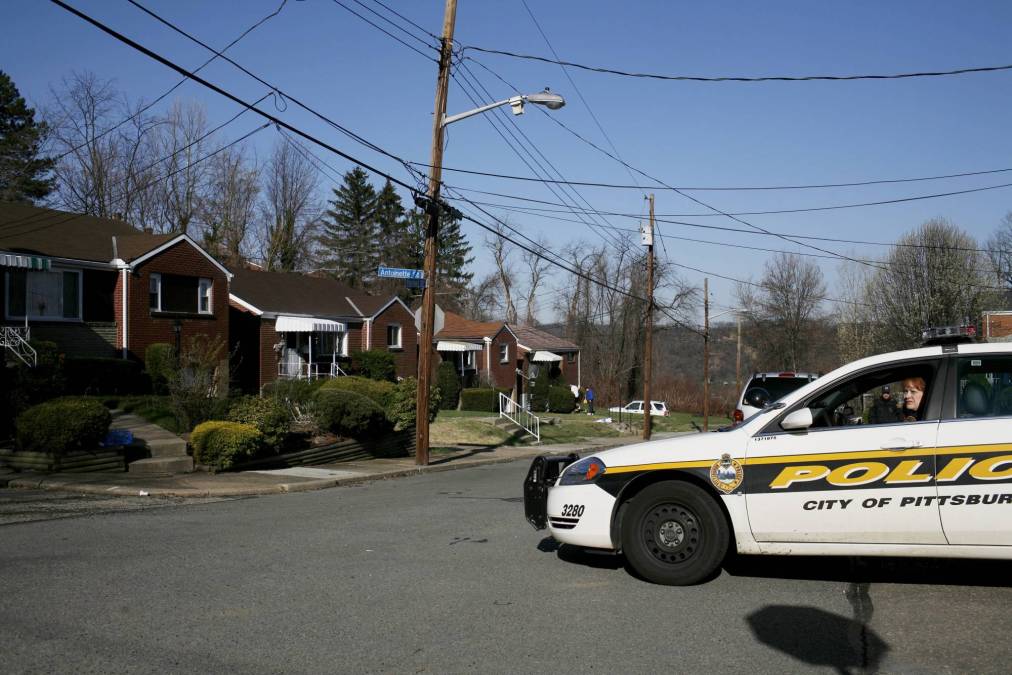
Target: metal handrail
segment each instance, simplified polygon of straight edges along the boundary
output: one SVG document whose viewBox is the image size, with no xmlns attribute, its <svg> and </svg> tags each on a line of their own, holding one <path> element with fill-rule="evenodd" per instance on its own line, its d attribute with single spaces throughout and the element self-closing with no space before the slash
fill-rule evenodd
<svg viewBox="0 0 1012 675">
<path fill-rule="evenodd" d="M 538 443 L 540 443 L 540 418 L 535 415 L 504 393 L 499 392 L 499 418 L 504 417 L 523 429 L 535 437 Z"/>
<path fill-rule="evenodd" d="M 0 327 L 0 346 L 8 349 L 24 363 L 30 367 L 35 367 L 37 364 L 37 351 L 29 344 L 30 336 L 30 329 L 28 326 L 20 327 L 11 327 Z"/>
</svg>

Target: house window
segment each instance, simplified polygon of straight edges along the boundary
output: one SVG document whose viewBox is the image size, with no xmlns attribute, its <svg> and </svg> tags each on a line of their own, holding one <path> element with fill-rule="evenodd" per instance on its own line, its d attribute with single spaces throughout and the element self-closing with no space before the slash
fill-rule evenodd
<svg viewBox="0 0 1012 675">
<path fill-rule="evenodd" d="M 149 277 L 149 308 L 153 311 L 161 311 L 161 275 L 157 273 L 152 273 Z"/>
<path fill-rule="evenodd" d="M 387 326 L 387 344 L 388 348 L 401 348 L 402 344 L 401 339 L 401 326 L 397 324 L 391 324 Z"/>
<path fill-rule="evenodd" d="M 462 365 L 465 370 L 473 370 L 475 367 L 475 352 L 471 351 L 467 351 L 463 353 L 462 361 Z"/>
<path fill-rule="evenodd" d="M 7 273 L 7 304 L 6 315 L 8 319 L 25 318 L 41 320 L 80 320 L 82 300 L 82 273 L 78 270 L 53 269 L 45 271 L 13 270 Z"/>
<path fill-rule="evenodd" d="M 211 296 L 212 282 L 210 279 L 200 278 L 198 285 L 198 313 L 208 314 L 212 313 L 212 305 Z"/>
<path fill-rule="evenodd" d="M 568 352 L 566 355 L 566 362 L 569 363 L 575 363 L 576 359 L 576 353 L 574 352 Z"/>
<path fill-rule="evenodd" d="M 499 345 L 499 357 L 500 363 L 507 363 L 509 360 L 509 345 L 506 343 Z"/>
</svg>

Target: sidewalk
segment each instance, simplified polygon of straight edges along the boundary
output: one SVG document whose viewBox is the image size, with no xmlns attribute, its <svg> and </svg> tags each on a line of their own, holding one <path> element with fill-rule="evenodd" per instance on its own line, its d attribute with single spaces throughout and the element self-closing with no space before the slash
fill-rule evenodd
<svg viewBox="0 0 1012 675">
<path fill-rule="evenodd" d="M 553 445 L 509 447 L 461 446 L 449 451 L 430 454 L 429 466 L 417 466 L 413 457 L 369 460 L 263 471 L 227 472 L 215 474 L 200 472 L 165 475 L 143 475 L 120 473 L 43 474 L 27 472 L 15 473 L 0 467 L 0 487 L 62 491 L 74 493 L 133 496 L 215 497 L 259 495 L 316 490 L 356 483 L 528 459 L 543 453 L 564 454 L 575 452 L 579 454 L 640 442 L 638 436 L 614 439 L 589 439 L 585 442 Z M 675 433 L 655 434 L 654 439 L 674 437 L 683 434 Z"/>
</svg>

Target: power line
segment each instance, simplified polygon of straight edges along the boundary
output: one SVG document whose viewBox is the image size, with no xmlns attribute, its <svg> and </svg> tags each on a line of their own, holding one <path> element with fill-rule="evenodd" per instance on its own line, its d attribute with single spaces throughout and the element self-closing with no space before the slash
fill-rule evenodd
<svg viewBox="0 0 1012 675">
<path fill-rule="evenodd" d="M 560 65 L 594 72 L 627 77 L 674 81 L 709 82 L 749 82 L 753 83 L 777 81 L 790 82 L 819 81 L 891 80 L 951 76 L 978 73 L 996 72 L 1012 70 L 1012 65 L 988 66 L 936 71 L 925 71 L 889 74 L 837 75 L 771 76 L 750 77 L 746 76 L 717 76 L 713 77 L 632 72 L 612 68 L 595 66 L 532 55 L 468 45 L 462 48 L 462 54 L 468 50 L 520 59 Z"/>
<path fill-rule="evenodd" d="M 392 39 L 427 59 L 436 62 L 439 60 L 432 57 L 380 26 L 376 23 L 349 7 L 339 0 L 333 0 L 331 1 L 343 8 L 363 21 L 369 24 Z M 386 21 L 406 34 L 422 43 L 424 46 L 435 49 L 432 45 L 382 16 L 370 8 L 367 7 L 357 0 L 353 0 L 360 6 Z"/>
<path fill-rule="evenodd" d="M 91 143 L 99 140 L 142 114 L 157 104 L 186 82 L 190 78 L 183 78 L 165 92 L 146 105 L 118 123 L 100 133 L 96 137 L 68 150 L 54 159 L 58 161 Z M 248 28 L 232 41 L 193 71 L 198 72 L 208 65 L 244 38 L 251 32 L 279 14 L 284 8 L 288 0 L 283 0 L 275 11 L 265 16 Z"/>
</svg>

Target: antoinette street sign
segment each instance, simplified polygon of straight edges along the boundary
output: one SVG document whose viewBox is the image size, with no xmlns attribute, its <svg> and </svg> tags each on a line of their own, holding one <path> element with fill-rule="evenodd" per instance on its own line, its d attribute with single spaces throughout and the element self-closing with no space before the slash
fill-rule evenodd
<svg viewBox="0 0 1012 675">
<path fill-rule="evenodd" d="M 381 266 L 378 269 L 378 276 L 388 278 L 413 279 L 419 280 L 424 279 L 424 275 L 423 270 L 402 268 L 393 268 Z"/>
</svg>

